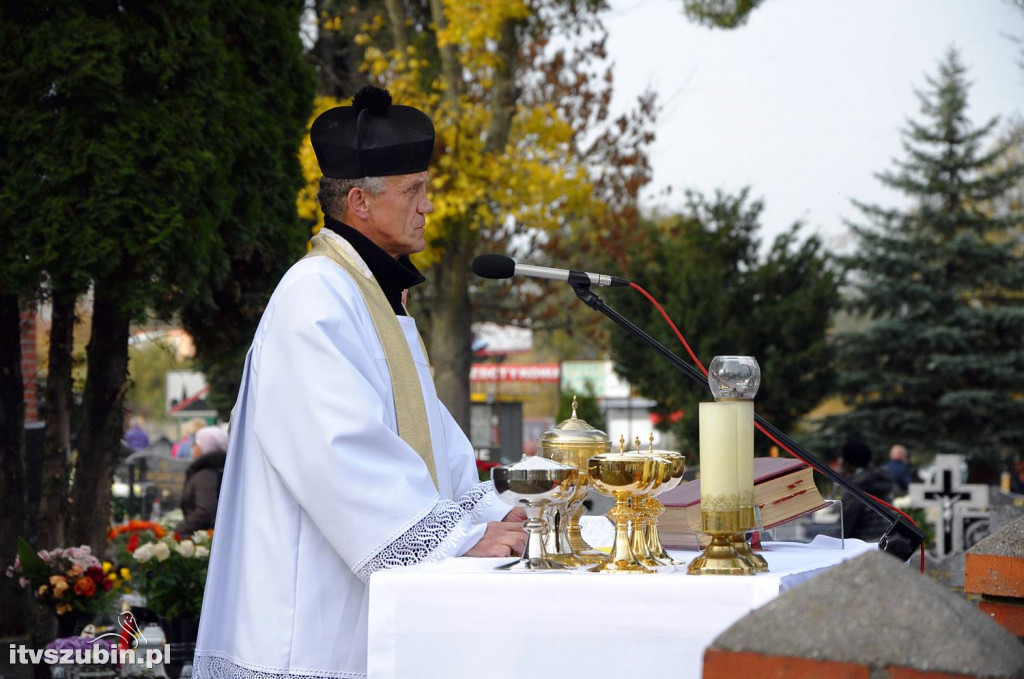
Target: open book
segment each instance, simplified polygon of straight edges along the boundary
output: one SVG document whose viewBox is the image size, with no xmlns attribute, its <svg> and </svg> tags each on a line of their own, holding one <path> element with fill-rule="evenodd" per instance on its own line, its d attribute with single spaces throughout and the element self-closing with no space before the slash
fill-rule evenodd
<svg viewBox="0 0 1024 679">
<path fill-rule="evenodd" d="M 827 505 L 814 483 L 813 469 L 802 461 L 791 458 L 760 457 L 754 459 L 754 498 L 760 512 L 762 528 L 768 529 L 821 509 Z M 667 509 L 658 522 L 660 538 L 666 547 L 683 548 L 701 548 L 707 545 L 711 538 L 701 532 L 700 497 L 700 479 L 683 484 L 657 497 Z"/>
</svg>

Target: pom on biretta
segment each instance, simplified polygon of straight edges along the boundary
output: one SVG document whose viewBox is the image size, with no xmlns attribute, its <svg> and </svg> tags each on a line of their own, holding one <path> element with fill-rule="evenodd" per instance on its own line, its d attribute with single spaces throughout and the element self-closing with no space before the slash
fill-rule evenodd
<svg viewBox="0 0 1024 679">
<path fill-rule="evenodd" d="M 311 126 L 310 137 L 321 171 L 325 177 L 351 179 L 367 177 L 409 174 L 425 171 L 428 167 L 434 143 L 434 127 L 429 117 L 415 108 L 392 104 L 391 94 L 387 90 L 367 85 L 354 96 L 352 105 L 333 108 L 319 115 Z"/>
</svg>

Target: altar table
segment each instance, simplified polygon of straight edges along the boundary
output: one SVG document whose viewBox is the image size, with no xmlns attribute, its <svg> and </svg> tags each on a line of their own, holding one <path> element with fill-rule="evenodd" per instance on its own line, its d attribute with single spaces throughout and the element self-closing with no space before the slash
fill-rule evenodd
<svg viewBox="0 0 1024 679">
<path fill-rule="evenodd" d="M 844 560 L 877 548 L 875 544 L 819 536 L 810 544 L 765 542 L 763 554 L 771 572 L 748 576 L 687 576 L 684 566 L 671 573 L 630 575 L 577 572 L 507 573 L 493 570 L 510 559 L 461 558 L 377 572 L 371 577 L 369 623 L 369 679 L 550 679 L 700 677 L 704 650 L 725 629 L 748 612 L 773 600 L 779 593 Z M 670 551 L 676 559 L 687 562 L 699 553 L 692 551 Z"/>
</svg>

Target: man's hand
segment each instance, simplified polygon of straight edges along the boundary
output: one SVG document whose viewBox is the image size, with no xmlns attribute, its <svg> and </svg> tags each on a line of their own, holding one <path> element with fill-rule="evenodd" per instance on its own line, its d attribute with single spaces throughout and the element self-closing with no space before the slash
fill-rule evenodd
<svg viewBox="0 0 1024 679">
<path fill-rule="evenodd" d="M 514 555 L 518 556 L 522 554 L 527 542 L 527 535 L 524 531 L 521 523 L 503 521 L 501 522 L 489 522 L 483 536 L 477 544 L 465 553 L 465 556 L 478 557 L 505 557 Z"/>
<path fill-rule="evenodd" d="M 509 522 L 522 523 L 528 518 L 524 508 L 519 506 L 514 506 L 502 520 L 504 522 Z"/>
</svg>

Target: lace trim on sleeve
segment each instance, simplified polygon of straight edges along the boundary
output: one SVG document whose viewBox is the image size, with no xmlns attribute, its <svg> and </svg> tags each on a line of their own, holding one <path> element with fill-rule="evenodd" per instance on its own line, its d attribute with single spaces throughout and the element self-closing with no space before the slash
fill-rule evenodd
<svg viewBox="0 0 1024 679">
<path fill-rule="evenodd" d="M 427 515 L 359 567 L 355 573 L 363 582 L 368 582 L 372 574 L 378 570 L 416 564 L 422 562 L 437 561 L 447 557 L 468 531 L 469 523 L 467 515 L 459 505 L 450 500 L 439 500 Z"/>
<path fill-rule="evenodd" d="M 232 658 L 197 651 L 194 658 L 192 675 L 194 679 L 366 679 L 366 675 L 348 672 L 312 671 L 304 671 L 293 673 L 286 670 L 256 666 L 251 667 L 242 664 Z"/>
<path fill-rule="evenodd" d="M 497 495 L 494 488 L 493 481 L 487 481 L 478 484 L 462 495 L 457 501 L 460 507 L 469 515 L 472 522 L 477 523 L 481 521 L 484 517 L 484 511 L 496 502 L 501 500 Z"/>
</svg>

